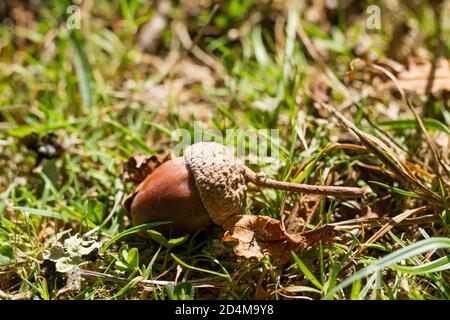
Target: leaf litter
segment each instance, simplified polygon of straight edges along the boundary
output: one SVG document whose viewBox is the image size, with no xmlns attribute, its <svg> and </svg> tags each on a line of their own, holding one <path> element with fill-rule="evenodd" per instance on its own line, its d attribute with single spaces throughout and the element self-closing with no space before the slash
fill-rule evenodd
<svg viewBox="0 0 450 320">
<path fill-rule="evenodd" d="M 334 227 L 329 225 L 322 226 L 311 231 L 293 234 L 287 233 L 283 228 L 280 221 L 267 216 L 244 215 L 234 217 L 228 220 L 223 226 L 226 231 L 223 238 L 224 242 L 239 242 L 234 248 L 235 255 L 247 258 L 255 258 L 259 261 L 266 256 L 270 256 L 272 264 L 281 266 L 289 262 L 292 258 L 291 251 L 297 252 L 316 245 L 321 241 L 326 242 L 332 242 L 334 237 Z"/>
</svg>

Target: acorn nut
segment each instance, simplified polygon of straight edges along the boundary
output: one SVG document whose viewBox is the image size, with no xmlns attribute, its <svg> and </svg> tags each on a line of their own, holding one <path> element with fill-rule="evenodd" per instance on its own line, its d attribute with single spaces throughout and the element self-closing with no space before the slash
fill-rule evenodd
<svg viewBox="0 0 450 320">
<path fill-rule="evenodd" d="M 130 214 L 135 225 L 158 221 L 168 221 L 172 223 L 159 226 L 154 229 L 166 235 L 180 236 L 213 224 L 221 225 L 231 216 L 242 214 L 245 205 L 246 189 L 243 164 L 235 157 L 229 149 L 217 143 L 209 142 L 195 144 L 187 148 L 184 157 L 175 158 L 165 162 L 154 170 L 136 189 L 134 193 L 125 201 L 125 207 Z"/>
</svg>

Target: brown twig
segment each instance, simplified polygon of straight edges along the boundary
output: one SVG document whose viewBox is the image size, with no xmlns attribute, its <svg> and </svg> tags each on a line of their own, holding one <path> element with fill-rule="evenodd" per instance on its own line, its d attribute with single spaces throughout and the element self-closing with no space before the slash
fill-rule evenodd
<svg viewBox="0 0 450 320">
<path fill-rule="evenodd" d="M 371 192 L 370 186 L 366 186 L 362 188 L 351 187 L 329 186 L 324 186 L 304 184 L 294 183 L 282 181 L 279 181 L 259 176 L 249 168 L 245 166 L 245 176 L 248 181 L 258 186 L 288 191 L 305 193 L 310 194 L 318 194 L 325 195 L 348 198 L 364 198 L 368 196 Z"/>
</svg>

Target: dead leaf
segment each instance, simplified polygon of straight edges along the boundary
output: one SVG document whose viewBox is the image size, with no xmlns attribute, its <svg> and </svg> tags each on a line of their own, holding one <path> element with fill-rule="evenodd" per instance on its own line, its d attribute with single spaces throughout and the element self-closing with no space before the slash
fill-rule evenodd
<svg viewBox="0 0 450 320">
<path fill-rule="evenodd" d="M 280 221 L 266 216 L 261 216 L 246 215 L 242 216 L 236 216 L 226 221 L 223 227 L 226 231 L 223 240 L 227 242 L 240 242 L 234 249 L 235 254 L 247 258 L 255 258 L 259 261 L 266 256 L 270 256 L 272 264 L 281 266 L 287 263 L 291 260 L 291 251 L 298 251 L 314 245 L 321 241 L 330 241 L 334 235 L 334 227 L 328 225 L 309 232 L 294 234 L 288 234 L 283 229 Z"/>
<path fill-rule="evenodd" d="M 310 194 L 304 194 L 298 202 L 296 202 L 293 209 L 289 215 L 286 224 L 286 228 L 288 233 L 293 234 L 300 232 L 301 224 L 309 224 L 312 220 L 317 209 L 320 203 L 320 195 Z"/>
<path fill-rule="evenodd" d="M 163 163 L 171 159 L 172 159 L 172 152 L 168 152 L 164 154 L 144 155 L 134 156 L 129 158 L 127 162 L 123 163 L 123 169 L 122 176 L 124 181 L 132 181 L 136 183 L 140 183 L 151 173 L 159 166 Z"/>
<path fill-rule="evenodd" d="M 446 91 L 450 91 L 450 60 L 441 59 L 436 62 L 434 68 L 431 62 L 422 59 L 414 58 L 410 58 L 408 61 L 407 69 L 401 72 L 397 75 L 400 86 L 405 90 L 421 95 L 427 94 L 427 89 L 432 94 L 436 94 L 437 92 L 442 90 Z M 432 86 L 428 89 L 430 81 L 432 81 Z"/>
<path fill-rule="evenodd" d="M 306 245 L 306 247 L 313 247 L 317 245 L 321 242 L 330 243 L 332 243 L 335 236 L 335 233 L 334 226 L 330 225 L 324 225 L 313 230 L 301 233 L 299 236 L 303 238 L 302 240 Z"/>
<path fill-rule="evenodd" d="M 255 257 L 260 261 L 265 255 L 270 255 L 277 260 L 283 253 L 279 248 L 289 246 L 290 243 L 287 236 L 282 229 L 279 221 L 266 216 L 259 216 L 245 215 L 243 216 L 239 216 L 226 222 L 223 227 L 227 231 L 224 236 L 224 241 L 239 241 L 239 245 L 234 248 L 235 254 L 249 258 Z"/>
</svg>

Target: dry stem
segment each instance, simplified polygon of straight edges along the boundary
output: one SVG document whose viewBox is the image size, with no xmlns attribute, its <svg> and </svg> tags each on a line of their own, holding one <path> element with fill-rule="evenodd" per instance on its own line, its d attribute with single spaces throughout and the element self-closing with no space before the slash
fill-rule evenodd
<svg viewBox="0 0 450 320">
<path fill-rule="evenodd" d="M 249 168 L 245 166 L 245 174 L 247 181 L 251 182 L 257 186 L 290 191 L 294 192 L 298 192 L 310 194 L 316 194 L 333 196 L 347 198 L 364 198 L 368 196 L 372 191 L 368 185 L 362 188 L 352 187 L 328 186 L 324 186 L 304 184 L 294 183 L 279 181 L 259 176 Z"/>
</svg>

